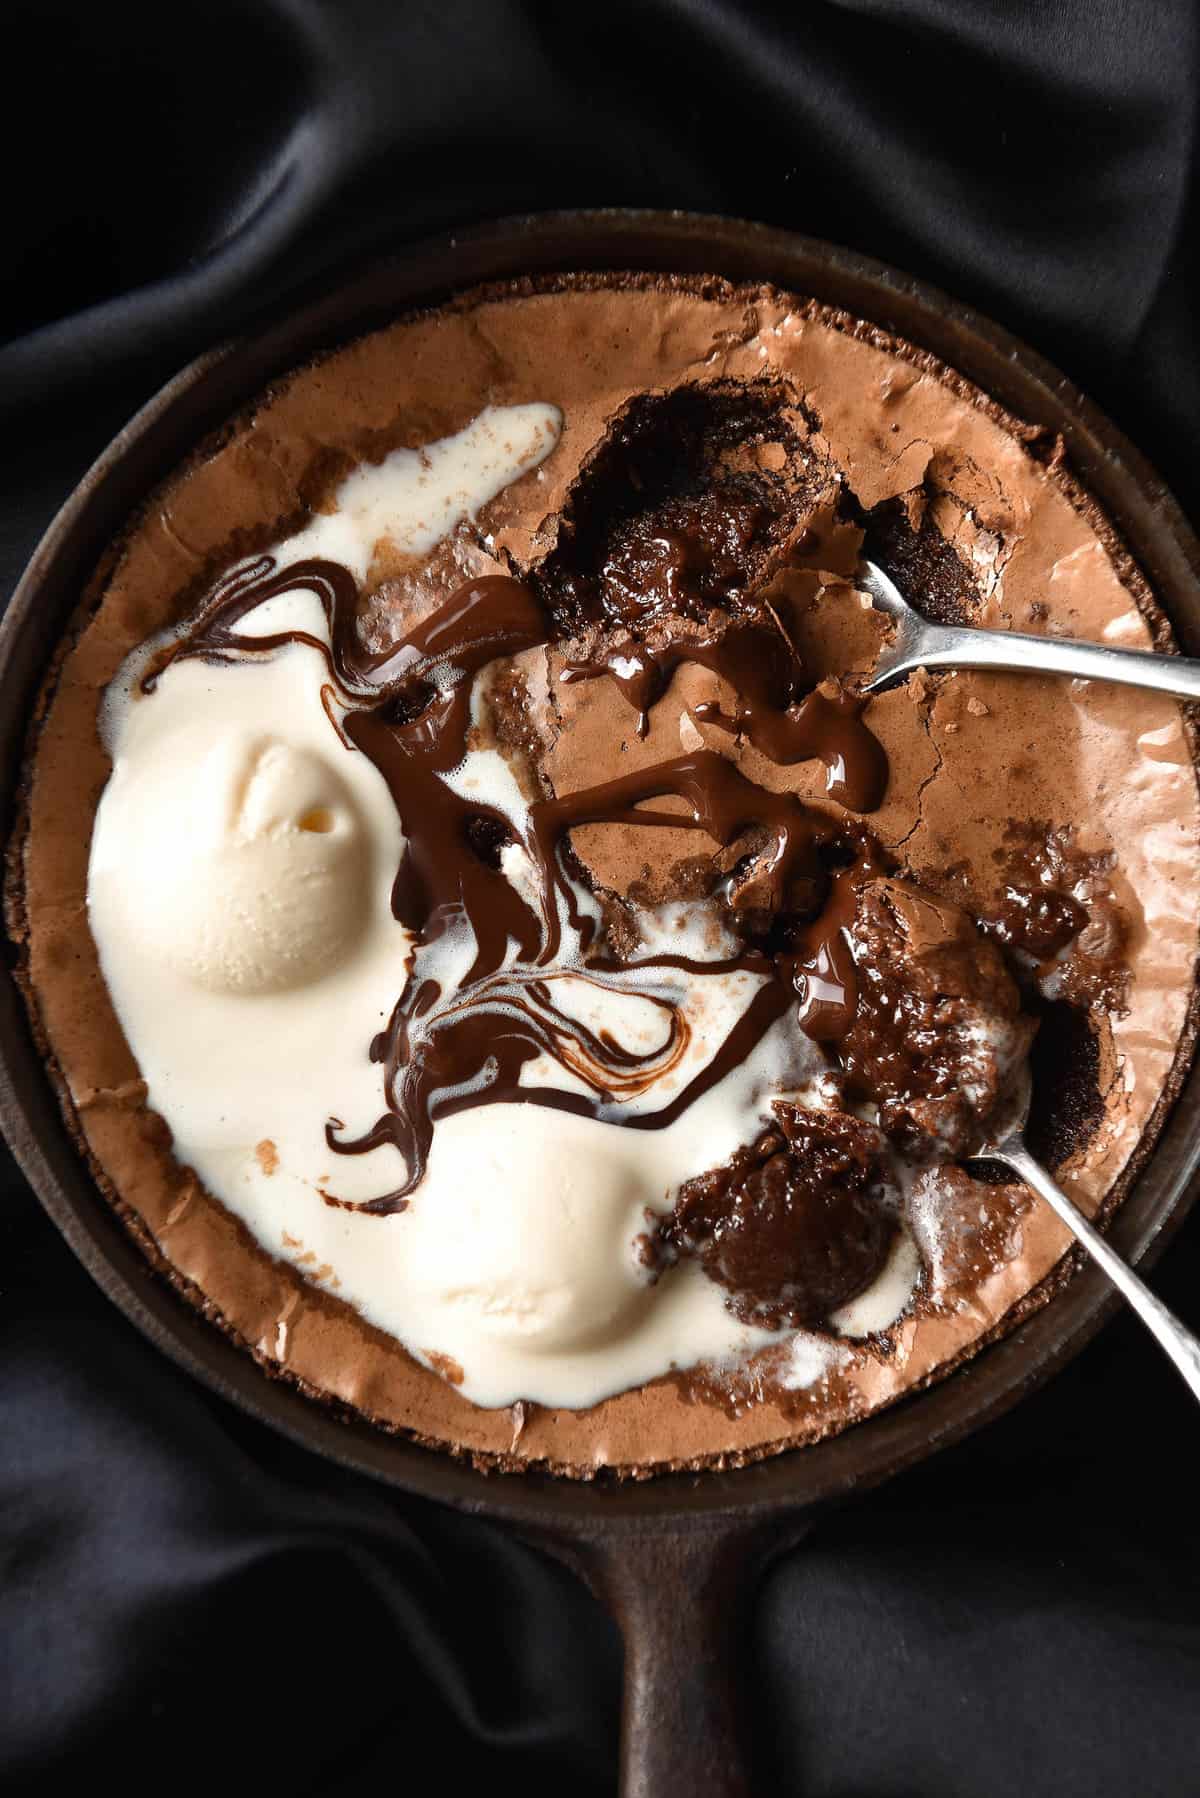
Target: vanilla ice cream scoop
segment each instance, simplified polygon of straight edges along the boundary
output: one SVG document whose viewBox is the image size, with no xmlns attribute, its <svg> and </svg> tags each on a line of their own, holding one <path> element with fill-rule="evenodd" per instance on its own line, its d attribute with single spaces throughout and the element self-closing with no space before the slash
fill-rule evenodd
<svg viewBox="0 0 1200 1798">
<path fill-rule="evenodd" d="M 103 803 L 130 823 L 128 828 L 101 833 L 120 845 L 120 865 L 110 871 L 120 881 L 120 904 L 144 954 L 210 991 L 247 995 L 278 992 L 313 982 L 339 965 L 360 940 L 367 921 L 369 838 L 348 787 L 328 758 L 272 735 L 234 728 L 217 738 L 176 718 L 153 754 L 118 765 Z M 332 754 L 344 753 L 330 732 Z M 92 879 L 106 877 L 102 859 Z"/>
<path fill-rule="evenodd" d="M 584 1133 L 587 1153 L 580 1153 L 579 1130 L 550 1128 L 534 1107 L 470 1110 L 442 1121 L 434 1147 L 428 1193 L 418 1188 L 399 1234 L 406 1280 L 436 1301 L 450 1325 L 441 1336 L 469 1366 L 492 1344 L 534 1353 L 592 1348 L 626 1328 L 652 1291 L 634 1244 L 645 1227 L 646 1190 L 628 1134 L 593 1126 Z"/>
</svg>

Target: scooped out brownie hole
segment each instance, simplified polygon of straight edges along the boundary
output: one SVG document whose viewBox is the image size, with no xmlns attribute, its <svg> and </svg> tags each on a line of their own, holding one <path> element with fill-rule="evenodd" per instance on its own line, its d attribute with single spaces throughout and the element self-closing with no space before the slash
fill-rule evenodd
<svg viewBox="0 0 1200 1798">
<path fill-rule="evenodd" d="M 781 382 L 764 381 L 750 384 L 719 382 L 683 386 L 666 395 L 639 395 L 630 402 L 580 475 L 562 518 L 557 548 L 531 577 L 563 637 L 574 637 L 591 626 L 623 627 L 637 635 L 668 616 L 704 622 L 713 608 L 757 616 L 753 596 L 781 551 L 795 540 L 826 477 L 794 397 Z"/>
</svg>

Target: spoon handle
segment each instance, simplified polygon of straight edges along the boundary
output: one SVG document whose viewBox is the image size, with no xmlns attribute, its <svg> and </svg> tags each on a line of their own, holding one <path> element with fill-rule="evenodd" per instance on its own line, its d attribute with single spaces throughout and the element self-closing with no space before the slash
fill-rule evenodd
<svg viewBox="0 0 1200 1798">
<path fill-rule="evenodd" d="M 952 626 L 928 628 L 903 658 L 904 672 L 920 667 L 1044 672 L 1111 682 L 1165 693 L 1186 700 L 1200 700 L 1200 661 L 1148 651 L 1120 649 L 1069 639 Z"/>
<path fill-rule="evenodd" d="M 1168 1354 L 1196 1397 L 1200 1400 L 1200 1342 L 1132 1271 L 1023 1145 L 1006 1145 L 1002 1148 L 989 1148 L 988 1156 L 1008 1166 L 1023 1182 L 1045 1200 L 1091 1254 Z"/>
</svg>

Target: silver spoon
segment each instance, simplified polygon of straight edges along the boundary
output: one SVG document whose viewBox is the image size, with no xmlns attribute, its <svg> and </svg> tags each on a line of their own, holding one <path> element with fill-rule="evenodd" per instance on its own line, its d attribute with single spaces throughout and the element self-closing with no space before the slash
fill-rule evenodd
<svg viewBox="0 0 1200 1798">
<path fill-rule="evenodd" d="M 1057 673 L 1087 679 L 1101 679 L 1162 692 L 1184 699 L 1200 699 L 1200 662 L 1151 652 L 1122 650 L 1068 639 L 930 623 L 909 606 L 888 576 L 875 563 L 863 561 L 858 582 L 878 608 L 895 620 L 895 639 L 882 650 L 867 691 L 880 690 L 919 668 L 964 668 Z M 1023 1140 L 1032 1094 L 1026 1070 L 991 1138 L 972 1158 L 1001 1162 L 1049 1205 L 1095 1259 L 1169 1355 L 1195 1395 L 1200 1400 L 1200 1342 L 1123 1262 L 1029 1152 Z"/>
<path fill-rule="evenodd" d="M 1161 1345 L 1185 1379 L 1193 1394 L 1200 1400 L 1200 1342 L 1117 1255 L 1105 1239 L 1057 1185 L 1024 1145 L 1024 1132 L 1030 1106 L 1031 1086 L 1027 1069 L 1021 1075 L 1003 1112 L 994 1119 L 992 1137 L 969 1158 L 1000 1162 L 1049 1205 L 1094 1258 Z"/>
<path fill-rule="evenodd" d="M 981 669 L 1042 672 L 1107 681 L 1162 692 L 1183 699 L 1200 700 L 1200 661 L 1147 651 L 1118 649 L 1075 640 L 961 626 L 944 626 L 927 621 L 907 603 L 889 577 L 873 562 L 863 561 L 857 582 L 877 607 L 895 621 L 895 640 L 884 647 L 865 691 L 878 691 L 920 668 Z"/>
</svg>

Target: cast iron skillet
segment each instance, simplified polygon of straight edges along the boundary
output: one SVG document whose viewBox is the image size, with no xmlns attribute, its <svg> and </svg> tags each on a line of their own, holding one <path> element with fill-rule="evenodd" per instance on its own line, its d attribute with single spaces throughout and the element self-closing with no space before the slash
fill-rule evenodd
<svg viewBox="0 0 1200 1798">
<path fill-rule="evenodd" d="M 11 979 L 0 980 L 0 1118 L 17 1158 L 48 1212 L 99 1284 L 154 1344 L 224 1397 L 318 1453 L 408 1491 L 503 1521 L 575 1567 L 615 1612 L 627 1643 L 621 1789 L 637 1798 L 745 1792 L 748 1775 L 735 1735 L 739 1702 L 732 1668 L 744 1602 L 769 1554 L 800 1538 L 823 1506 L 879 1482 L 1002 1412 L 1074 1356 L 1116 1306 L 1101 1274 L 1087 1265 L 1042 1309 L 947 1380 L 832 1439 L 738 1471 L 668 1476 L 638 1485 L 578 1484 L 534 1474 L 491 1475 L 329 1412 L 267 1375 L 156 1277 L 95 1189 L 69 1138 Z M 30 708 L 51 653 L 98 558 L 146 491 L 267 382 L 309 356 L 408 308 L 484 280 L 552 271 L 620 268 L 711 273 L 775 283 L 870 319 L 931 350 L 1024 418 L 1062 433 L 1073 465 L 1121 530 L 1168 612 L 1185 652 L 1200 655 L 1200 545 L 1148 463 L 1060 374 L 997 327 L 906 277 L 850 252 L 763 226 L 681 213 L 595 212 L 516 218 L 408 248 L 256 335 L 203 356 L 167 385 L 134 419 L 84 478 L 39 545 L 0 629 L 0 805 L 9 820 Z M 1200 1154 L 1200 1067 L 1193 1069 L 1149 1162 L 1112 1224 L 1112 1242 L 1131 1261 L 1161 1249 L 1191 1201 Z"/>
</svg>

